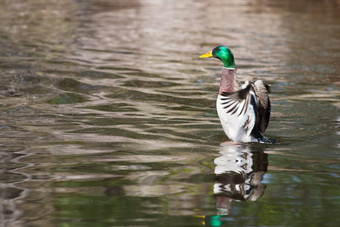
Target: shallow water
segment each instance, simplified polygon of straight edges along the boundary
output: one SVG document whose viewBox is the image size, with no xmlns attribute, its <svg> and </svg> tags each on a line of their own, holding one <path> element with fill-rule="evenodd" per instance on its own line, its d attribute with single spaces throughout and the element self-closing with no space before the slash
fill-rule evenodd
<svg viewBox="0 0 340 227">
<path fill-rule="evenodd" d="M 340 222 L 337 212 L 339 208 L 339 126 L 340 14 L 338 1 L 271 1 L 267 0 L 217 1 L 190 0 L 162 1 L 153 0 L 111 1 L 42 1 L 38 0 L 20 1 L 0 1 L 0 90 L 1 198 L 0 219 L 3 226 L 335 226 Z M 220 61 L 197 58 L 219 44 L 229 45 L 235 55 L 239 80 L 261 79 L 272 85 L 272 117 L 266 135 L 279 141 L 274 145 L 228 143 L 217 117 L 215 103 L 221 70 Z"/>
</svg>

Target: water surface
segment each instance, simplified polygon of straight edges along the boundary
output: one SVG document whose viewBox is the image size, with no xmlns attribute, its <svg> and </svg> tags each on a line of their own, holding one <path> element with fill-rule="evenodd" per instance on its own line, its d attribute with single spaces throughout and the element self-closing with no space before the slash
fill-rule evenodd
<svg viewBox="0 0 340 227">
<path fill-rule="evenodd" d="M 171 1 L 142 0 L 124 1 L 48 1 L 0 1 L 0 91 L 1 197 L 0 218 L 3 226 L 334 226 L 340 222 L 337 212 L 339 208 L 339 96 L 340 28 L 339 3 L 335 1 L 272 1 L 268 0 L 216 1 L 191 0 Z M 235 55 L 239 80 L 261 79 L 272 85 L 272 117 L 266 135 L 279 141 L 274 145 L 228 143 L 217 117 L 215 105 L 221 70 L 221 62 L 211 59 L 202 60 L 197 57 L 222 44 L 229 46 Z"/>
</svg>

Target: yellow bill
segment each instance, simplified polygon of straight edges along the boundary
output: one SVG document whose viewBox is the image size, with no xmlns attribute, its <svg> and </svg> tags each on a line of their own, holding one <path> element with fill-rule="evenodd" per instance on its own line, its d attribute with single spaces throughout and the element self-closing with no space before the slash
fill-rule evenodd
<svg viewBox="0 0 340 227">
<path fill-rule="evenodd" d="M 206 58 L 213 57 L 212 52 L 211 50 L 209 53 L 204 54 L 199 57 L 201 58 Z"/>
</svg>

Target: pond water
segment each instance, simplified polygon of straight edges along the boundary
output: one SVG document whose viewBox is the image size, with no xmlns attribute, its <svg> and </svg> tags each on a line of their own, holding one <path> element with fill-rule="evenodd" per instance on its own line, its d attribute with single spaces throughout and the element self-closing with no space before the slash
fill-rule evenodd
<svg viewBox="0 0 340 227">
<path fill-rule="evenodd" d="M 0 213 L 1 226 L 336 226 L 340 221 L 338 213 L 340 202 L 340 161 L 339 157 L 340 91 L 340 1 L 246 0 L 215 1 L 201 0 L 115 0 L 67 0 L 57 1 L 27 0 L 15 1 L 0 1 L 0 111 L 1 200 Z M 234 53 L 240 81 L 261 79 L 272 85 L 272 117 L 266 135 L 277 140 L 275 145 L 228 143 L 217 116 L 215 105 L 222 65 L 215 59 L 199 59 L 200 55 L 221 44 L 229 46 Z"/>
</svg>

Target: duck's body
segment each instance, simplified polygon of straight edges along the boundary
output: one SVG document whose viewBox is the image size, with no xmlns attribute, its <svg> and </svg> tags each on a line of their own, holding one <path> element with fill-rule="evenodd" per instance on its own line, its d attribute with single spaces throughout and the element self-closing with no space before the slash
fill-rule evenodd
<svg viewBox="0 0 340 227">
<path fill-rule="evenodd" d="M 219 92 L 216 103 L 218 115 L 225 133 L 232 140 L 236 142 L 249 142 L 272 143 L 276 141 L 264 137 L 263 134 L 269 124 L 271 105 L 268 95 L 269 91 L 269 86 L 260 80 L 253 82 L 246 81 L 244 85 L 241 86 L 237 80 L 235 64 L 232 54 L 228 47 L 219 46 L 209 53 L 200 57 L 215 57 L 221 60 L 224 64 L 221 79 Z"/>
<path fill-rule="evenodd" d="M 236 78 L 236 69 L 231 69 L 223 68 L 219 92 L 216 105 L 219 118 L 225 133 L 230 139 L 236 142 L 268 142 L 262 135 L 268 126 L 270 115 L 270 109 L 271 107 L 268 95 L 269 91 L 269 87 L 260 80 L 253 82 L 246 81 L 246 82 L 241 88 Z"/>
</svg>

